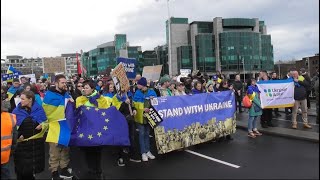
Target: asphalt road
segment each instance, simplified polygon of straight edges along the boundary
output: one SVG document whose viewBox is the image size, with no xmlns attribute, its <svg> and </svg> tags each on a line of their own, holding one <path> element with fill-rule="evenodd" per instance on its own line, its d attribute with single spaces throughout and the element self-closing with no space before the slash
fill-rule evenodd
<svg viewBox="0 0 320 180">
<path fill-rule="evenodd" d="M 233 135 L 234 141 L 210 142 L 191 147 L 186 151 L 178 151 L 169 153 L 162 155 L 157 155 L 156 159 L 148 162 L 136 163 L 128 162 L 125 167 L 118 167 L 116 163 L 117 157 L 115 149 L 111 147 L 105 147 L 103 150 L 103 169 L 106 179 L 189 179 L 255 179 L 259 178 L 268 179 L 319 179 L 319 144 L 310 142 L 266 135 L 252 139 L 248 137 L 246 132 L 242 130 L 239 130 Z M 71 149 L 71 165 L 78 178 L 83 179 L 88 179 L 86 172 L 86 165 L 84 159 L 83 152 L 76 147 Z M 52 177 L 47 169 L 46 171 L 36 175 L 36 179 L 48 179 Z M 11 162 L 12 173 L 13 171 L 13 163 Z"/>
</svg>

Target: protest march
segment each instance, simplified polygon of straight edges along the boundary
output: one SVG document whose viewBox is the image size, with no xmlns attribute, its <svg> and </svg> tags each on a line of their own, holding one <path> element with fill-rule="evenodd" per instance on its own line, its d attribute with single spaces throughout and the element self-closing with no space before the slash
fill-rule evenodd
<svg viewBox="0 0 320 180">
<path fill-rule="evenodd" d="M 305 110 L 306 100 L 306 89 L 308 85 L 295 69 L 291 70 L 287 79 L 283 80 L 271 80 L 266 71 L 261 71 L 258 78 L 251 78 L 242 83 L 238 74 L 233 82 L 226 78 L 220 73 L 210 76 L 198 72 L 194 73 L 188 70 L 183 71 L 184 75 L 178 78 L 165 75 L 161 76 L 162 65 L 156 66 L 145 66 L 141 75 L 136 72 L 135 65 L 135 59 L 123 58 L 118 58 L 118 65 L 104 78 L 94 79 L 76 75 L 67 78 L 63 73 L 55 75 L 52 82 L 47 78 L 35 79 L 34 75 L 25 75 L 16 71 L 14 67 L 10 66 L 7 73 L 1 76 L 6 85 L 2 84 L 1 129 L 1 168 L 5 170 L 5 165 L 13 158 L 17 179 L 35 179 L 34 175 L 45 170 L 45 153 L 49 153 L 49 167 L 52 179 L 76 179 L 69 162 L 70 147 L 79 147 L 84 153 L 87 167 L 93 178 L 98 178 L 103 176 L 101 155 L 103 147 L 116 146 L 119 156 L 116 164 L 121 167 L 128 163 L 144 163 L 150 160 L 156 161 L 157 155 L 169 153 L 173 151 L 181 151 L 201 143 L 220 141 L 231 141 L 236 130 L 237 115 L 244 112 L 249 114 L 247 134 L 248 138 L 252 140 L 262 135 L 256 125 L 259 118 L 263 127 L 273 127 L 272 118 L 272 109 L 277 108 L 291 108 L 293 113 L 292 118 L 292 128 L 297 130 L 297 112 L 299 107 Z M 302 111 L 304 128 L 311 128 L 308 122 L 307 113 Z M 150 138 L 154 138 L 157 152 L 151 152 L 150 145 Z M 49 152 L 45 152 L 45 144 L 49 144 Z M 129 153 L 129 159 L 125 158 L 124 152 Z"/>
</svg>

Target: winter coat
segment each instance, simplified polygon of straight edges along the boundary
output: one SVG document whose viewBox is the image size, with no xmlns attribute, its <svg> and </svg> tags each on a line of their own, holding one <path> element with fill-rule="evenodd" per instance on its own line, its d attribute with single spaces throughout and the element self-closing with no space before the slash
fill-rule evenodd
<svg viewBox="0 0 320 180">
<path fill-rule="evenodd" d="M 242 99 L 243 89 L 242 91 L 243 87 L 242 82 L 240 81 L 235 81 L 233 84 L 234 89 L 235 91 L 236 99 L 239 101 L 243 100 Z M 238 94 L 238 90 L 240 90 L 240 94 Z"/>
<path fill-rule="evenodd" d="M 303 77 L 304 76 L 299 76 L 298 81 L 299 82 L 294 82 L 295 85 L 294 90 L 294 99 L 297 100 L 302 100 L 306 99 L 306 96 L 307 90 L 310 85 Z"/>
<path fill-rule="evenodd" d="M 16 173 L 24 174 L 25 173 L 33 173 L 35 174 L 44 171 L 45 165 L 45 141 L 44 137 L 42 138 L 34 139 L 27 141 L 18 142 L 15 150 L 14 157 L 15 169 Z M 41 132 L 41 129 L 39 130 L 34 129 L 43 121 L 47 118 L 40 118 L 46 116 L 43 110 L 41 106 L 40 106 L 35 102 L 32 108 L 36 107 L 38 113 L 40 113 L 39 116 L 38 118 L 37 114 L 34 114 L 34 110 L 26 110 L 20 107 L 20 103 L 18 106 L 13 112 L 14 113 L 20 110 L 20 113 L 17 113 L 17 119 L 20 118 L 19 116 L 25 117 L 19 126 L 18 133 L 19 138 L 22 134 L 25 140 L 26 139 Z M 37 120 L 35 120 L 31 117 L 36 117 Z M 39 108 L 42 109 L 40 112 Z"/>
</svg>

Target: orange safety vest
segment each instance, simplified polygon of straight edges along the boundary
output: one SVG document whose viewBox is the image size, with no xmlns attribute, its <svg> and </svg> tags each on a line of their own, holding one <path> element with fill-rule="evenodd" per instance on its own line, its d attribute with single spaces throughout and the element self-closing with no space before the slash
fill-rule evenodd
<svg viewBox="0 0 320 180">
<path fill-rule="evenodd" d="M 1 165 L 7 163 L 9 160 L 11 149 L 12 142 L 13 128 L 16 124 L 16 116 L 17 115 L 6 112 L 2 112 L 1 115 Z"/>
</svg>

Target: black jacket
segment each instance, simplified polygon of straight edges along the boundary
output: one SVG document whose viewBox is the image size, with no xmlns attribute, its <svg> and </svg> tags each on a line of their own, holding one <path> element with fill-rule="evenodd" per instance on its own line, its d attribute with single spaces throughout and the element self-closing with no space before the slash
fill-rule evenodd
<svg viewBox="0 0 320 180">
<path fill-rule="evenodd" d="M 17 143 L 17 144 L 14 155 L 15 171 L 22 174 L 27 173 L 33 173 L 35 174 L 44 171 L 45 165 L 45 143 L 44 138 L 38 138 L 40 139 L 31 140 Z M 25 139 L 30 137 L 40 132 L 42 130 L 38 130 L 34 129 L 40 124 L 36 122 L 35 122 L 29 117 L 23 121 L 18 130 L 18 138 L 22 135 L 23 135 Z"/>
<path fill-rule="evenodd" d="M 302 75 L 305 79 L 305 81 L 309 84 L 306 88 L 306 91 L 311 91 L 311 79 L 308 74 L 304 73 L 306 74 L 302 74 Z"/>
<path fill-rule="evenodd" d="M 243 90 L 243 86 L 241 81 L 234 81 L 233 86 L 233 87 L 235 91 L 236 96 L 238 100 L 241 100 L 242 95 L 243 91 L 242 88 Z M 240 90 L 240 94 L 237 93 L 238 90 Z"/>
<path fill-rule="evenodd" d="M 307 90 L 310 85 L 306 80 L 302 80 L 304 81 L 298 81 L 299 86 L 298 84 L 297 86 L 295 82 L 294 95 L 294 99 L 297 100 L 302 100 L 306 99 L 306 96 Z"/>
</svg>

